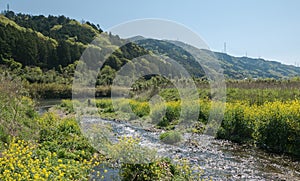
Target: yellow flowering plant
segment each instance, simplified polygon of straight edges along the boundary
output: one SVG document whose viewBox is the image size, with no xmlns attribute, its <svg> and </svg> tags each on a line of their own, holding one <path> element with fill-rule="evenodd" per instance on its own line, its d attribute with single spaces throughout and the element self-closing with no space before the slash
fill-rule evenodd
<svg viewBox="0 0 300 181">
<path fill-rule="evenodd" d="M 96 162 L 92 159 L 88 160 L 84 159 L 80 160 L 68 159 L 63 159 L 59 158 L 56 152 L 45 151 L 41 152 L 38 148 L 39 145 L 33 142 L 29 142 L 22 140 L 18 140 L 14 138 L 6 150 L 2 153 L 2 157 L 0 159 L 0 180 L 27 180 L 88 180 L 90 174 Z"/>
</svg>

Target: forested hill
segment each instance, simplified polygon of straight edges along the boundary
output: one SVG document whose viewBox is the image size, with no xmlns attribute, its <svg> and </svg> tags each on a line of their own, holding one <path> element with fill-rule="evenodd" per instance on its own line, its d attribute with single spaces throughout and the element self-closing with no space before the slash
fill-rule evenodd
<svg viewBox="0 0 300 181">
<path fill-rule="evenodd" d="M 46 17 L 41 15 L 39 16 L 35 16 L 20 14 L 16 14 L 10 11 L 0 15 L 0 54 L 2 58 L 12 58 L 16 61 L 22 63 L 24 66 L 29 65 L 35 65 L 44 68 L 51 68 L 56 67 L 59 65 L 65 66 L 79 59 L 87 44 L 91 42 L 97 34 L 101 33 L 102 31 L 98 25 L 98 27 L 88 22 L 80 23 L 72 19 L 62 16 L 57 17 L 51 16 Z"/>
<path fill-rule="evenodd" d="M 220 61 L 222 66 L 224 70 L 224 74 L 228 76 L 229 77 L 237 79 L 246 78 L 286 78 L 290 77 L 299 76 L 300 74 L 300 67 L 295 67 L 297 66 L 283 64 L 279 62 L 274 61 L 270 61 L 259 58 L 239 57 L 230 56 L 230 55 L 222 53 L 216 52 L 214 52 L 214 54 Z"/>
<path fill-rule="evenodd" d="M 64 16 L 35 16 L 23 14 L 16 14 L 11 11 L 7 11 L 0 15 L 0 64 L 14 67 L 16 62 L 20 63 L 23 68 L 27 66 L 32 67 L 36 66 L 44 70 L 49 70 L 54 68 L 58 70 L 73 64 L 79 59 L 82 53 L 94 39 L 98 35 L 103 32 L 99 25 L 95 25 L 87 21 L 79 22 Z M 136 41 L 125 46 L 108 58 L 105 64 L 110 72 L 117 70 L 133 58 L 146 54 L 150 51 L 168 55 L 171 58 L 177 61 L 182 65 L 195 77 L 201 77 L 205 74 L 202 68 L 189 53 L 183 50 L 181 46 L 191 46 L 180 42 L 146 39 Z M 219 61 L 224 70 L 224 73 L 227 78 L 241 79 L 248 78 L 283 78 L 296 76 L 300 76 L 300 68 L 262 59 L 253 59 L 245 57 L 234 57 L 226 54 L 214 52 L 214 55 Z M 126 42 L 117 36 L 106 32 L 107 37 L 102 44 L 101 50 L 106 49 L 112 49 L 114 45 Z M 152 69 L 147 61 L 143 61 L 140 66 L 146 69 Z M 111 82 L 112 76 L 109 80 L 104 82 Z M 210 57 L 204 57 L 209 61 Z"/>
<path fill-rule="evenodd" d="M 23 67 L 28 66 L 37 66 L 45 70 L 55 68 L 65 67 L 79 60 L 83 52 L 94 39 L 103 32 L 101 47 L 99 44 L 99 49 L 114 49 L 117 44 L 123 44 L 125 40 L 120 39 L 117 35 L 113 35 L 109 33 L 105 33 L 101 30 L 99 25 L 95 25 L 87 21 L 85 22 L 81 22 L 62 16 L 55 17 L 50 15 L 46 17 L 42 15 L 38 16 L 19 14 L 9 11 L 0 15 L 0 63 L 4 64 L 11 61 L 21 63 Z M 108 58 L 105 64 L 113 69 L 117 70 L 131 59 L 148 53 L 145 50 L 132 43 L 128 43 Z"/>
<path fill-rule="evenodd" d="M 213 52 L 206 50 L 199 50 L 192 46 L 178 41 L 162 40 L 150 39 L 146 39 L 142 37 L 133 37 L 132 39 L 139 45 L 146 49 L 153 51 L 160 54 L 164 54 L 177 61 L 181 64 L 185 66 L 188 71 L 195 76 L 201 76 L 204 72 L 201 67 L 196 61 L 194 57 L 188 52 L 184 50 L 194 51 L 195 50 L 200 53 L 202 57 L 200 61 L 206 61 L 205 59 L 213 58 L 218 61 L 221 66 L 224 70 L 224 75 L 228 78 L 236 79 L 253 78 L 285 78 L 297 76 L 300 76 L 300 67 L 296 67 L 291 65 L 286 65 L 279 62 L 274 61 L 270 61 L 258 58 L 239 57 L 235 57 L 224 53 Z"/>
</svg>

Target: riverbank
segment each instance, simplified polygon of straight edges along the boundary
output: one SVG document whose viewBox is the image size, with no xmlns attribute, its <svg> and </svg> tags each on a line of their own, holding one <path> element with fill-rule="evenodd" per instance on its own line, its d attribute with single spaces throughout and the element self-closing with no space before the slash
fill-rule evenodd
<svg viewBox="0 0 300 181">
<path fill-rule="evenodd" d="M 146 163 L 127 162 L 123 162 L 101 153 L 105 150 L 95 148 L 83 133 L 80 126 L 74 116 L 70 115 L 64 116 L 60 116 L 53 112 L 46 112 L 40 116 L 35 110 L 35 103 L 28 95 L 21 85 L 16 81 L 7 80 L 0 81 L 0 106 L 5 106 L 5 109 L 1 109 L 0 142 L 0 180 L 88 180 L 92 177 L 98 180 L 106 180 L 110 178 L 105 178 L 106 168 L 101 172 L 95 169 L 105 164 L 118 169 L 122 180 L 126 180 L 134 178 L 138 180 L 196 180 L 201 172 L 194 169 L 190 163 L 182 162 L 179 158 L 178 162 L 171 162 L 171 160 L 163 158 L 156 158 Z M 123 138 L 116 144 L 110 144 L 109 153 L 114 153 L 115 158 L 121 158 L 117 155 L 123 154 L 125 149 L 131 152 L 125 152 L 135 156 L 138 154 L 142 156 L 147 150 L 139 146 L 139 139 L 129 138 Z M 101 130 L 96 131 L 101 133 Z"/>
<path fill-rule="evenodd" d="M 293 161 L 290 157 L 280 156 L 277 154 L 271 154 L 251 146 L 236 144 L 229 141 L 215 139 L 212 137 L 204 135 L 189 133 L 183 133 L 183 139 L 180 143 L 174 144 L 166 144 L 161 141 L 159 137 L 163 130 L 161 129 L 156 130 L 148 129 L 144 129 L 138 125 L 131 125 L 129 121 L 122 120 L 119 116 L 117 120 L 116 114 L 120 116 L 120 114 L 113 113 L 111 109 L 109 109 L 110 101 L 106 99 L 102 99 L 100 100 L 92 101 L 92 103 L 98 102 L 100 116 L 106 117 L 108 119 L 97 118 L 97 114 L 92 117 L 83 117 L 82 123 L 92 122 L 94 127 L 99 124 L 102 125 L 110 125 L 109 128 L 112 132 L 115 138 L 120 137 L 126 137 L 139 138 L 139 144 L 148 148 L 157 150 L 158 155 L 172 159 L 178 158 L 182 158 L 195 165 L 199 165 L 202 171 L 201 174 L 201 179 L 224 180 L 296 180 L 300 179 L 300 171 L 299 162 Z M 114 176 L 114 178 L 119 178 L 116 169 L 109 168 L 107 173 L 103 173 L 103 169 L 99 169 L 105 176 Z M 64 100 L 61 108 L 65 111 L 69 112 L 71 109 L 66 107 L 72 107 L 72 102 Z M 100 132 L 106 132 L 103 128 Z"/>
<path fill-rule="evenodd" d="M 183 134 L 183 140 L 177 144 L 166 144 L 159 139 L 160 131 L 151 131 L 135 126 L 123 121 L 106 120 L 101 118 L 89 117 L 85 117 L 82 121 L 88 124 L 87 122 L 91 122 L 99 124 L 107 124 L 111 125 L 111 129 L 115 137 L 138 137 L 142 146 L 157 150 L 159 156 L 170 158 L 172 160 L 178 158 L 183 158 L 194 165 L 199 165 L 203 171 L 200 177 L 204 179 L 221 180 L 296 180 L 300 179 L 300 167 L 299 162 L 292 161 L 290 158 L 273 154 L 269 154 L 258 149 L 244 145 L 239 145 L 228 141 L 215 139 L 211 136 L 186 133 Z"/>
<path fill-rule="evenodd" d="M 300 114 L 300 103 L 297 99 L 293 101 L 281 101 L 267 102 L 261 105 L 251 105 L 244 101 L 226 103 L 226 108 L 221 126 L 217 133 L 217 138 L 229 140 L 241 144 L 248 144 L 255 145 L 260 148 L 272 153 L 283 154 L 291 156 L 294 160 L 299 160 L 300 156 L 300 124 L 299 120 Z M 131 120 L 139 120 L 141 125 L 147 122 L 155 122 L 154 127 L 166 130 L 171 130 L 175 128 L 179 121 L 180 109 L 180 101 L 170 101 L 166 103 L 165 113 L 161 118 L 162 106 L 154 107 L 150 112 L 150 106 L 148 102 L 132 100 L 120 99 L 115 107 L 110 99 L 97 99 L 90 102 L 96 109 L 96 114 L 99 113 L 101 117 L 109 119 L 117 119 L 126 121 Z M 191 105 L 190 114 L 192 114 L 195 106 L 199 106 L 200 108 L 198 123 L 184 131 L 196 133 L 202 133 L 210 115 L 211 103 L 209 100 L 198 100 L 199 105 Z M 60 106 L 60 108 L 69 113 L 74 112 L 73 103 L 78 104 L 68 100 L 64 100 Z M 133 112 L 128 114 L 128 102 Z"/>
<path fill-rule="evenodd" d="M 167 131 L 176 129 L 180 107 L 180 102 L 175 100 L 167 93 L 171 100 L 166 101 L 165 113 L 161 118 L 162 106 L 153 107 L 155 111 L 151 111 L 149 103 L 143 99 L 120 100 L 115 108 L 110 99 L 90 100 L 89 106 L 81 110 L 91 114 L 100 114 L 101 117 L 119 120 L 118 125 L 126 129 L 123 135 L 127 138 L 119 140 L 119 144 L 110 146 L 111 157 L 103 158 L 101 152 L 106 150 L 96 149 L 82 132 L 82 130 L 74 116 L 76 102 L 65 100 L 57 107 L 65 114 L 70 114 L 62 118 L 53 112 L 38 115 L 35 109 L 35 102 L 27 96 L 28 94 L 17 81 L 7 80 L 1 80 L 0 105 L 7 107 L 1 111 L 1 129 L 0 129 L 2 156 L 0 160 L 1 167 L 0 174 L 1 179 L 12 178 L 17 179 L 24 174 L 28 175 L 28 179 L 36 178 L 74 180 L 74 179 L 87 180 L 92 172 L 97 177 L 98 172 L 93 172 L 95 164 L 110 164 L 117 163 L 113 158 L 119 158 L 124 156 L 124 150 L 131 150 L 130 155 L 143 155 L 141 144 L 144 138 L 132 138 L 131 133 L 139 132 L 156 135 L 143 144 L 148 146 L 152 144 L 158 144 L 157 148 L 171 148 L 164 153 L 177 154 L 183 158 L 188 156 L 188 162 L 182 162 L 178 165 L 165 158 L 156 160 L 148 164 L 120 164 L 116 167 L 122 171 L 123 176 L 131 178 L 140 175 L 140 179 L 145 180 L 144 175 L 150 180 L 159 180 L 159 178 L 182 178 L 186 180 L 193 177 L 202 178 L 217 177 L 222 174 L 220 181 L 230 176 L 234 180 L 249 178 L 265 178 L 293 180 L 297 180 L 299 171 L 298 167 L 299 163 L 285 157 L 273 156 L 256 149 L 250 149 L 224 141 L 212 139 L 207 147 L 201 145 L 204 138 L 194 133 L 201 133 L 204 127 L 211 108 L 209 99 L 198 100 L 200 109 L 198 124 L 184 132 L 179 131 L 183 139 L 174 144 L 165 144 L 159 139 L 160 133 L 151 129 L 145 130 L 137 129 L 136 125 L 140 123 L 151 123 L 151 119 L 155 119 L 154 128 Z M 281 101 L 266 102 L 262 104 L 255 104 L 244 101 L 236 101 L 228 102 L 222 126 L 224 135 L 237 142 L 255 145 L 259 140 L 271 145 L 280 142 L 281 148 L 286 145 L 282 153 L 297 153 L 298 135 L 299 102 L 295 100 Z M 196 141 L 191 145 L 184 145 L 192 132 Z M 199 165 L 197 172 L 187 172 L 183 169 L 190 169 L 195 162 Z M 252 163 L 261 167 L 251 167 L 250 171 L 245 168 Z M 132 113 L 127 112 L 126 102 L 129 103 Z M 127 120 L 135 124 L 131 126 L 123 125 Z M 105 169 L 99 173 L 99 178 L 105 175 Z M 213 174 L 208 171 L 203 173 L 207 165 L 207 170 L 214 170 Z M 272 138 L 271 142 L 265 142 L 269 139 L 261 139 L 259 138 Z M 261 173 L 255 173 L 255 169 L 261 169 Z M 47 165 L 46 160 L 50 160 L 51 165 Z M 210 155 L 213 157 L 205 157 L 200 155 Z M 221 158 L 221 162 L 214 162 Z M 28 161 L 36 164 L 27 164 Z M 96 133 L 102 132 L 100 128 Z M 214 148 L 218 143 L 220 147 Z M 14 162 L 21 159 L 20 163 Z M 126 130 L 130 132 L 127 136 Z M 190 105 L 192 110 L 194 105 Z M 27 154 L 17 154 L 23 152 Z M 220 171 L 225 169 L 225 173 Z"/>
</svg>

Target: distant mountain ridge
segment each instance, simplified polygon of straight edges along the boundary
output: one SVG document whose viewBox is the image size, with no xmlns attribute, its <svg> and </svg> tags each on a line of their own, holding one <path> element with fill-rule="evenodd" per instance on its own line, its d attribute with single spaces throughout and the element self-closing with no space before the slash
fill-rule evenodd
<svg viewBox="0 0 300 181">
<path fill-rule="evenodd" d="M 224 73 L 229 76 L 235 78 L 282 78 L 298 76 L 300 75 L 300 67 L 295 67 L 297 66 L 283 64 L 279 62 L 266 60 L 259 58 L 241 57 L 237 57 L 231 56 L 227 54 L 218 52 L 213 53 L 217 56 L 221 63 L 224 70 Z M 235 68 L 230 68 L 230 67 L 234 67 Z"/>
<path fill-rule="evenodd" d="M 35 16 L 23 14 L 16 14 L 10 10 L 0 15 L 0 63 L 5 65 L 10 61 L 10 65 L 14 61 L 21 63 L 22 67 L 29 66 L 36 66 L 46 70 L 53 69 L 59 70 L 70 65 L 79 60 L 84 51 L 97 36 L 103 35 L 101 40 L 97 40 L 102 44 L 99 46 L 94 46 L 95 49 L 109 52 L 120 45 L 125 43 L 126 40 L 110 33 L 103 32 L 99 25 L 95 25 L 87 21 L 79 22 L 64 16 Z M 285 65 L 278 62 L 245 57 L 235 57 L 227 54 L 205 50 L 200 50 L 192 46 L 179 41 L 147 39 L 141 36 L 138 36 L 128 39 L 134 43 L 127 44 L 121 48 L 108 58 L 104 65 L 108 66 L 116 72 L 124 65 L 129 62 L 134 58 L 147 54 L 151 51 L 156 53 L 165 55 L 176 61 L 180 64 L 194 77 L 201 77 L 205 76 L 205 66 L 198 63 L 195 58 L 187 49 L 200 53 L 200 61 L 209 64 L 212 60 L 216 60 L 224 70 L 224 74 L 226 78 L 234 79 L 257 78 L 284 78 L 300 76 L 300 68 L 290 65 Z M 145 70 L 152 70 L 160 65 L 154 65 L 146 60 L 139 62 L 138 66 Z"/>
<path fill-rule="evenodd" d="M 300 68 L 292 65 L 286 65 L 279 62 L 266 60 L 259 58 L 240 57 L 236 57 L 229 55 L 225 53 L 215 52 L 202 49 L 204 50 L 198 50 L 200 53 L 204 51 L 206 54 L 203 53 L 203 60 L 209 57 L 206 56 L 210 56 L 209 58 L 213 58 L 219 62 L 224 71 L 225 78 L 237 79 L 254 78 L 275 78 L 275 79 L 292 77 L 296 76 L 300 76 Z M 198 49 L 183 42 L 177 41 L 165 40 L 161 40 L 142 38 L 140 35 L 131 39 L 130 40 L 136 43 L 146 49 L 160 54 L 164 54 L 177 61 L 182 65 L 194 76 L 198 77 L 204 74 L 203 68 L 197 63 L 195 59 L 189 52 L 185 51 L 185 49 L 193 50 Z"/>
</svg>

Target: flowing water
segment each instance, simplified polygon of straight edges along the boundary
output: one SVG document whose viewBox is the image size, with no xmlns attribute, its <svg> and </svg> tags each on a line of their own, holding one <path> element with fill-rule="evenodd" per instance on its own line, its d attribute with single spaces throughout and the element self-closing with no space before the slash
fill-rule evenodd
<svg viewBox="0 0 300 181">
<path fill-rule="evenodd" d="M 183 158 L 188 159 L 190 163 L 199 165 L 204 171 L 202 178 L 210 178 L 213 180 L 293 180 L 300 180 L 300 164 L 285 157 L 268 154 L 255 148 L 251 148 L 234 144 L 230 142 L 222 140 L 217 140 L 212 137 L 206 135 L 184 134 L 184 141 L 176 145 L 163 144 L 159 139 L 160 132 L 156 131 L 148 131 L 137 126 L 134 126 L 124 122 L 104 120 L 99 118 L 85 118 L 84 122 L 99 122 L 112 125 L 112 130 L 116 136 L 128 136 L 139 137 L 141 141 L 141 145 L 151 148 L 155 148 L 160 156 L 172 158 Z M 118 174 L 117 170 L 109 169 L 108 175 Z M 190 140 L 197 143 L 198 144 L 191 144 Z M 114 180 L 119 180 L 117 175 Z"/>
<path fill-rule="evenodd" d="M 44 100 L 40 100 L 36 102 L 38 102 L 38 106 L 37 106 L 39 114 L 42 114 L 46 112 L 50 108 L 61 103 L 61 99 L 48 99 Z"/>
<path fill-rule="evenodd" d="M 141 145 L 156 149 L 159 155 L 163 157 L 176 158 L 184 158 L 189 159 L 190 163 L 199 165 L 204 171 L 202 178 L 212 178 L 212 180 L 280 180 L 295 181 L 300 180 L 300 162 L 293 161 L 287 157 L 269 154 L 256 148 L 249 148 L 249 146 L 243 146 L 232 143 L 228 141 L 221 140 L 217 140 L 212 137 L 206 135 L 184 134 L 184 141 L 177 145 L 171 145 L 163 143 L 158 139 L 161 132 L 155 131 L 149 131 L 137 126 L 131 125 L 125 122 L 105 120 L 98 118 L 85 118 L 84 122 L 99 122 L 109 124 L 111 125 L 116 136 L 128 136 L 139 137 L 141 141 Z M 49 100 L 45 101 L 41 101 L 39 109 L 40 113 L 42 113 L 52 106 L 60 102 L 60 100 Z M 112 180 L 120 180 L 118 175 L 119 171 L 115 169 L 104 168 L 108 170 L 106 180 L 110 180 L 112 175 L 115 179 Z M 198 144 L 190 144 L 190 140 L 193 140 L 193 142 Z"/>
</svg>

